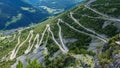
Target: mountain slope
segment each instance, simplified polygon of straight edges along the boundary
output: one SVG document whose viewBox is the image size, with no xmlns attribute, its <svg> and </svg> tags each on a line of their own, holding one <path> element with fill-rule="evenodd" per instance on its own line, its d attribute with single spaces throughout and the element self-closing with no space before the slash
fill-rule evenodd
<svg viewBox="0 0 120 68">
<path fill-rule="evenodd" d="M 1 23 L 0 28 L 0 30 L 5 30 L 16 29 L 20 27 L 26 27 L 32 24 L 35 24 L 40 22 L 46 19 L 50 16 L 52 16 L 60 13 L 68 9 L 69 9 L 77 4 L 81 2 L 82 1 L 78 2 L 80 1 L 73 2 L 75 1 L 71 2 L 69 1 L 65 1 L 67 2 L 65 3 L 63 3 L 64 6 L 56 5 L 56 3 L 54 7 L 54 4 L 49 4 L 49 5 L 47 4 L 53 2 L 48 0 L 47 0 L 44 2 L 45 1 L 36 0 L 38 1 L 33 1 L 31 0 L 30 1 L 31 2 L 26 2 L 26 0 L 11 0 L 12 1 L 6 0 L 7 1 L 1 0 L 0 3 L 0 25 Z M 60 0 L 59 4 L 62 3 Z M 33 3 L 36 2 L 38 3 Z M 68 3 L 69 4 L 65 4 L 67 3 Z M 29 0 L 27 0 L 28 1 L 29 1 Z M 40 4 L 42 5 L 39 5 Z M 67 5 L 67 8 L 66 6 Z"/>
<path fill-rule="evenodd" d="M 89 68 L 97 67 L 104 68 L 112 66 L 114 67 L 119 66 L 119 60 L 117 64 L 112 63 L 114 59 L 113 58 L 111 54 L 117 54 L 119 55 L 119 36 L 120 30 L 118 26 L 120 26 L 120 19 L 115 15 L 114 11 L 111 11 L 110 15 L 109 15 L 106 10 L 106 13 L 101 11 L 105 9 L 106 9 L 106 7 L 100 11 L 99 12 L 100 8 L 96 8 L 101 6 L 102 5 L 106 6 L 106 4 L 109 6 L 120 2 L 119 0 L 111 1 L 113 0 L 105 0 L 103 1 L 99 0 L 95 1 L 93 0 L 93 2 L 89 1 L 79 5 L 74 8 L 55 17 L 49 19 L 44 22 L 41 23 L 34 26 L 29 27 L 31 28 L 21 29 L 15 33 L 13 33 L 13 36 L 9 37 L 6 39 L 1 40 L 0 45 L 1 46 L 0 51 L 0 56 L 1 60 L 0 67 L 2 68 L 6 67 L 7 68 L 13 67 L 14 68 L 18 62 L 19 61 L 21 61 L 25 67 L 27 64 L 27 60 L 32 60 L 37 59 L 43 66 L 44 67 L 56 68 L 67 67 L 67 68 L 72 67 L 91 67 Z M 116 11 L 120 11 L 119 7 L 115 7 Z M 110 9 L 112 9 L 112 7 L 107 7 Z M 115 37 L 117 39 L 114 39 L 114 35 Z M 114 65 L 110 65 L 110 63 L 112 64 Z M 118 41 L 118 43 L 115 42 Z"/>
<path fill-rule="evenodd" d="M 32 23 L 38 23 L 38 22 L 43 20 L 50 15 L 46 13 L 44 13 L 38 9 L 37 9 L 31 5 L 24 2 L 20 0 L 15 0 L 17 1 L 11 0 L 12 1 L 5 0 L 7 1 L 1 0 L 0 3 L 2 3 L 0 6 L 0 22 L 1 26 L 0 24 L 0 30 L 4 29 L 11 30 L 9 29 L 14 29 L 20 27 L 24 27 L 30 25 Z"/>
</svg>

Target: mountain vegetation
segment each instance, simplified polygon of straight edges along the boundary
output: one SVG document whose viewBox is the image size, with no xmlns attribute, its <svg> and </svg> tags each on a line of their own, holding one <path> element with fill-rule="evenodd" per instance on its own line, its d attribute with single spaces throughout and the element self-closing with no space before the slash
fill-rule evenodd
<svg viewBox="0 0 120 68">
<path fill-rule="evenodd" d="M 119 57 L 120 59 L 120 33 L 120 27 L 119 29 L 120 23 L 119 15 L 120 9 L 119 10 L 120 3 L 119 5 L 120 1 L 118 0 L 91 0 L 83 2 L 70 10 L 69 10 L 59 15 L 52 17 L 45 21 L 30 27 L 26 28 L 22 28 L 11 35 L 9 37 L 5 36 L 4 37 L 4 39 L 0 39 L 0 57 L 1 59 L 0 64 L 0 68 L 8 68 L 12 67 L 21 68 L 75 68 L 79 67 L 86 68 L 111 68 L 111 67 L 115 68 L 119 68 L 120 66 Z"/>
</svg>

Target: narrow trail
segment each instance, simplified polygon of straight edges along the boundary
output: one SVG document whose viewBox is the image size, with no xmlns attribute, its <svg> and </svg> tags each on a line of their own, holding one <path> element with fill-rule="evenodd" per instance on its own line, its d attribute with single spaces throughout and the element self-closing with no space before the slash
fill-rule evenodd
<svg viewBox="0 0 120 68">
<path fill-rule="evenodd" d="M 39 43 L 39 34 L 36 34 L 36 35 L 33 42 L 31 46 L 29 45 L 27 49 L 26 49 L 24 53 L 27 54 L 31 51 L 34 45 L 38 45 L 39 45 L 38 41 Z M 36 44 L 35 43 L 35 41 L 37 41 Z"/>
<path fill-rule="evenodd" d="M 83 16 L 90 17 L 88 18 L 100 19 L 106 20 L 114 22 L 118 21 L 114 19 L 115 20 L 111 19 L 110 19 L 103 17 L 94 17 L 86 15 L 81 15 Z"/>
<path fill-rule="evenodd" d="M 87 5 L 85 5 L 85 7 L 94 12 L 97 14 L 98 14 L 104 17 L 109 18 L 109 16 L 98 11 L 91 8 Z"/>
<path fill-rule="evenodd" d="M 28 35 L 25 41 L 24 41 L 20 44 L 19 42 L 18 46 L 19 44 L 18 49 L 16 46 L 17 50 L 16 48 L 14 51 L 10 56 L 10 60 L 14 60 L 12 59 L 16 58 L 16 56 L 21 46 L 29 39 L 30 35 L 33 31 L 34 30 L 31 30 Z M 20 39 L 18 37 L 18 43 Z"/>
<path fill-rule="evenodd" d="M 63 41 L 62 37 L 61 33 L 62 35 L 61 31 L 60 20 L 61 19 L 58 19 L 58 23 L 57 24 L 59 28 L 59 38 L 63 48 L 65 49 L 63 50 L 69 51 L 67 47 L 66 46 Z"/>
<path fill-rule="evenodd" d="M 30 39 L 28 41 L 29 43 L 27 48 L 24 53 L 27 54 L 31 46 L 31 44 L 33 36 L 33 31 L 34 30 L 30 31 L 30 35 L 31 35 Z"/>
<path fill-rule="evenodd" d="M 92 11 L 101 16 L 105 19 L 107 20 L 120 22 L 120 19 L 109 16 L 96 10 L 91 8 L 89 5 L 85 5 L 85 7 Z"/>
<path fill-rule="evenodd" d="M 70 13 L 70 17 L 73 21 L 74 20 L 75 23 L 79 25 L 79 26 L 92 33 L 96 35 L 102 39 L 106 40 L 107 43 L 108 39 L 107 38 L 103 38 L 100 34 L 97 33 L 93 30 L 89 29 L 85 27 L 81 24 L 73 17 L 73 13 L 71 11 Z"/>
<path fill-rule="evenodd" d="M 11 60 L 15 57 L 13 57 L 17 48 L 20 43 L 21 31 L 19 31 L 18 38 L 18 42 L 15 46 L 15 47 L 11 52 L 10 56 L 10 60 Z"/>
<path fill-rule="evenodd" d="M 89 36 L 92 37 L 96 38 L 106 43 L 107 41 L 97 36 L 90 34 L 87 33 L 79 30 L 77 29 L 65 22 L 61 19 L 60 19 L 62 23 L 63 23 L 72 29 L 78 32 Z"/>
<path fill-rule="evenodd" d="M 12 39 L 13 40 L 9 40 L 9 43 L 14 41 L 16 37 L 16 35 L 15 33 Z"/>
<path fill-rule="evenodd" d="M 53 40 L 58 46 L 63 53 L 65 54 L 69 51 L 64 50 L 61 46 L 56 40 L 52 31 L 51 32 L 50 24 L 48 30 L 51 34 L 53 39 Z"/>
<path fill-rule="evenodd" d="M 45 29 L 42 34 L 41 38 L 38 45 L 34 46 L 37 48 L 39 48 L 39 47 L 42 43 L 44 36 L 49 26 L 48 24 L 47 24 Z"/>
</svg>

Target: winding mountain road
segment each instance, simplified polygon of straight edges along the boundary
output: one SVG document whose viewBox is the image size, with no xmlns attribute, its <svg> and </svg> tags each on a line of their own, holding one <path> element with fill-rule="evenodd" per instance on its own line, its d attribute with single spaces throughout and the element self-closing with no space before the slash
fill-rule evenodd
<svg viewBox="0 0 120 68">
<path fill-rule="evenodd" d="M 9 39 L 9 43 L 14 41 L 16 37 L 16 35 L 15 33 L 13 37 L 10 41 Z"/>
<path fill-rule="evenodd" d="M 114 19 L 110 19 L 103 17 L 96 17 L 85 15 L 81 15 L 83 16 L 90 17 L 88 18 L 100 19 L 106 20 L 114 22 L 119 22 L 117 20 L 119 19 L 115 20 L 117 19 L 112 20 Z"/>
<path fill-rule="evenodd" d="M 36 34 L 36 35 L 32 44 L 33 45 L 29 45 L 27 49 L 26 49 L 24 53 L 27 54 L 31 51 L 34 45 L 38 45 L 39 45 L 38 41 L 39 43 L 39 34 Z M 36 44 L 35 43 L 35 41 L 37 41 Z"/>
<path fill-rule="evenodd" d="M 54 36 L 53 32 L 51 31 L 50 24 L 48 30 L 51 34 L 53 39 L 53 40 L 58 46 L 63 53 L 64 54 L 65 54 L 69 51 L 63 49 L 59 43 L 57 41 Z"/>
<path fill-rule="evenodd" d="M 96 38 L 106 43 L 107 41 L 97 36 L 90 34 L 87 33 L 79 30 L 75 28 L 66 22 L 65 22 L 61 19 L 60 19 L 62 23 L 63 23 L 72 29 L 78 32 L 89 36 L 92 37 Z"/>
<path fill-rule="evenodd" d="M 61 19 L 58 19 L 58 23 L 57 24 L 59 28 L 59 38 L 63 48 L 65 49 L 63 50 L 69 51 L 67 47 L 66 46 L 63 41 L 62 37 L 61 33 L 62 35 L 61 31 L 60 20 Z"/>
<path fill-rule="evenodd" d="M 80 23 L 73 17 L 73 13 L 71 11 L 70 13 L 70 17 L 73 21 L 74 20 L 75 23 L 79 25 L 79 26 L 92 33 L 96 35 L 102 39 L 104 39 L 104 42 L 107 42 L 109 40 L 107 38 L 103 38 L 100 34 L 96 33 L 95 31 L 85 27 Z"/>
<path fill-rule="evenodd" d="M 47 24 L 45 29 L 42 34 L 41 38 L 38 45 L 34 46 L 37 48 L 39 48 L 39 47 L 42 43 L 44 36 L 49 26 L 48 24 Z"/>
<path fill-rule="evenodd" d="M 100 18 L 104 17 L 102 18 L 108 20 L 113 21 L 120 22 L 120 19 L 109 16 L 108 15 L 98 11 L 90 7 L 90 4 L 93 2 L 95 1 L 93 1 L 88 4 L 84 5 L 85 7 L 99 15 L 103 17 Z"/>
<path fill-rule="evenodd" d="M 17 47 L 13 50 L 15 51 L 11 53 L 13 54 L 10 55 L 10 60 L 14 60 L 12 59 L 16 58 L 16 56 L 20 48 L 29 38 L 31 34 L 32 32 L 33 34 L 33 30 L 31 30 L 28 35 L 26 39 L 25 38 L 25 42 L 24 40 L 20 45 L 20 38 L 18 38 L 19 45 L 18 43 L 18 46 L 17 44 L 18 48 Z M 20 33 L 21 33 L 21 32 L 20 31 Z M 16 50 L 16 48 L 17 48 L 17 49 Z"/>
<path fill-rule="evenodd" d="M 15 46 L 15 48 L 11 51 L 10 56 L 10 60 L 11 60 L 15 57 L 13 57 L 17 48 L 18 47 L 20 43 L 21 31 L 21 29 L 18 34 L 18 42 Z"/>
<path fill-rule="evenodd" d="M 27 48 L 24 53 L 27 54 L 28 53 L 31 46 L 31 44 L 33 36 L 33 31 L 34 30 L 30 31 L 30 35 L 31 35 L 30 39 L 28 40 L 29 44 Z"/>
</svg>

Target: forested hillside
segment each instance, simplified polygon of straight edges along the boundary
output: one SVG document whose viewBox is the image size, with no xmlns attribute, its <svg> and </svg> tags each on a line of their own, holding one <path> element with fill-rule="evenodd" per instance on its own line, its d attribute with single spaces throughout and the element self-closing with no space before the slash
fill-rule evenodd
<svg viewBox="0 0 120 68">
<path fill-rule="evenodd" d="M 29 28 L 24 28 L 17 31 L 11 35 L 7 36 L 1 36 L 0 39 L 0 57 L 1 59 L 0 64 L 0 68 L 51 68 L 75 68 L 79 67 L 84 68 L 119 68 L 120 66 L 120 38 L 120 17 L 119 19 L 120 11 L 120 0 L 90 0 L 78 5 L 70 10 L 63 13 L 57 16 L 49 18 L 49 19 L 39 24 L 34 25 Z"/>
</svg>

